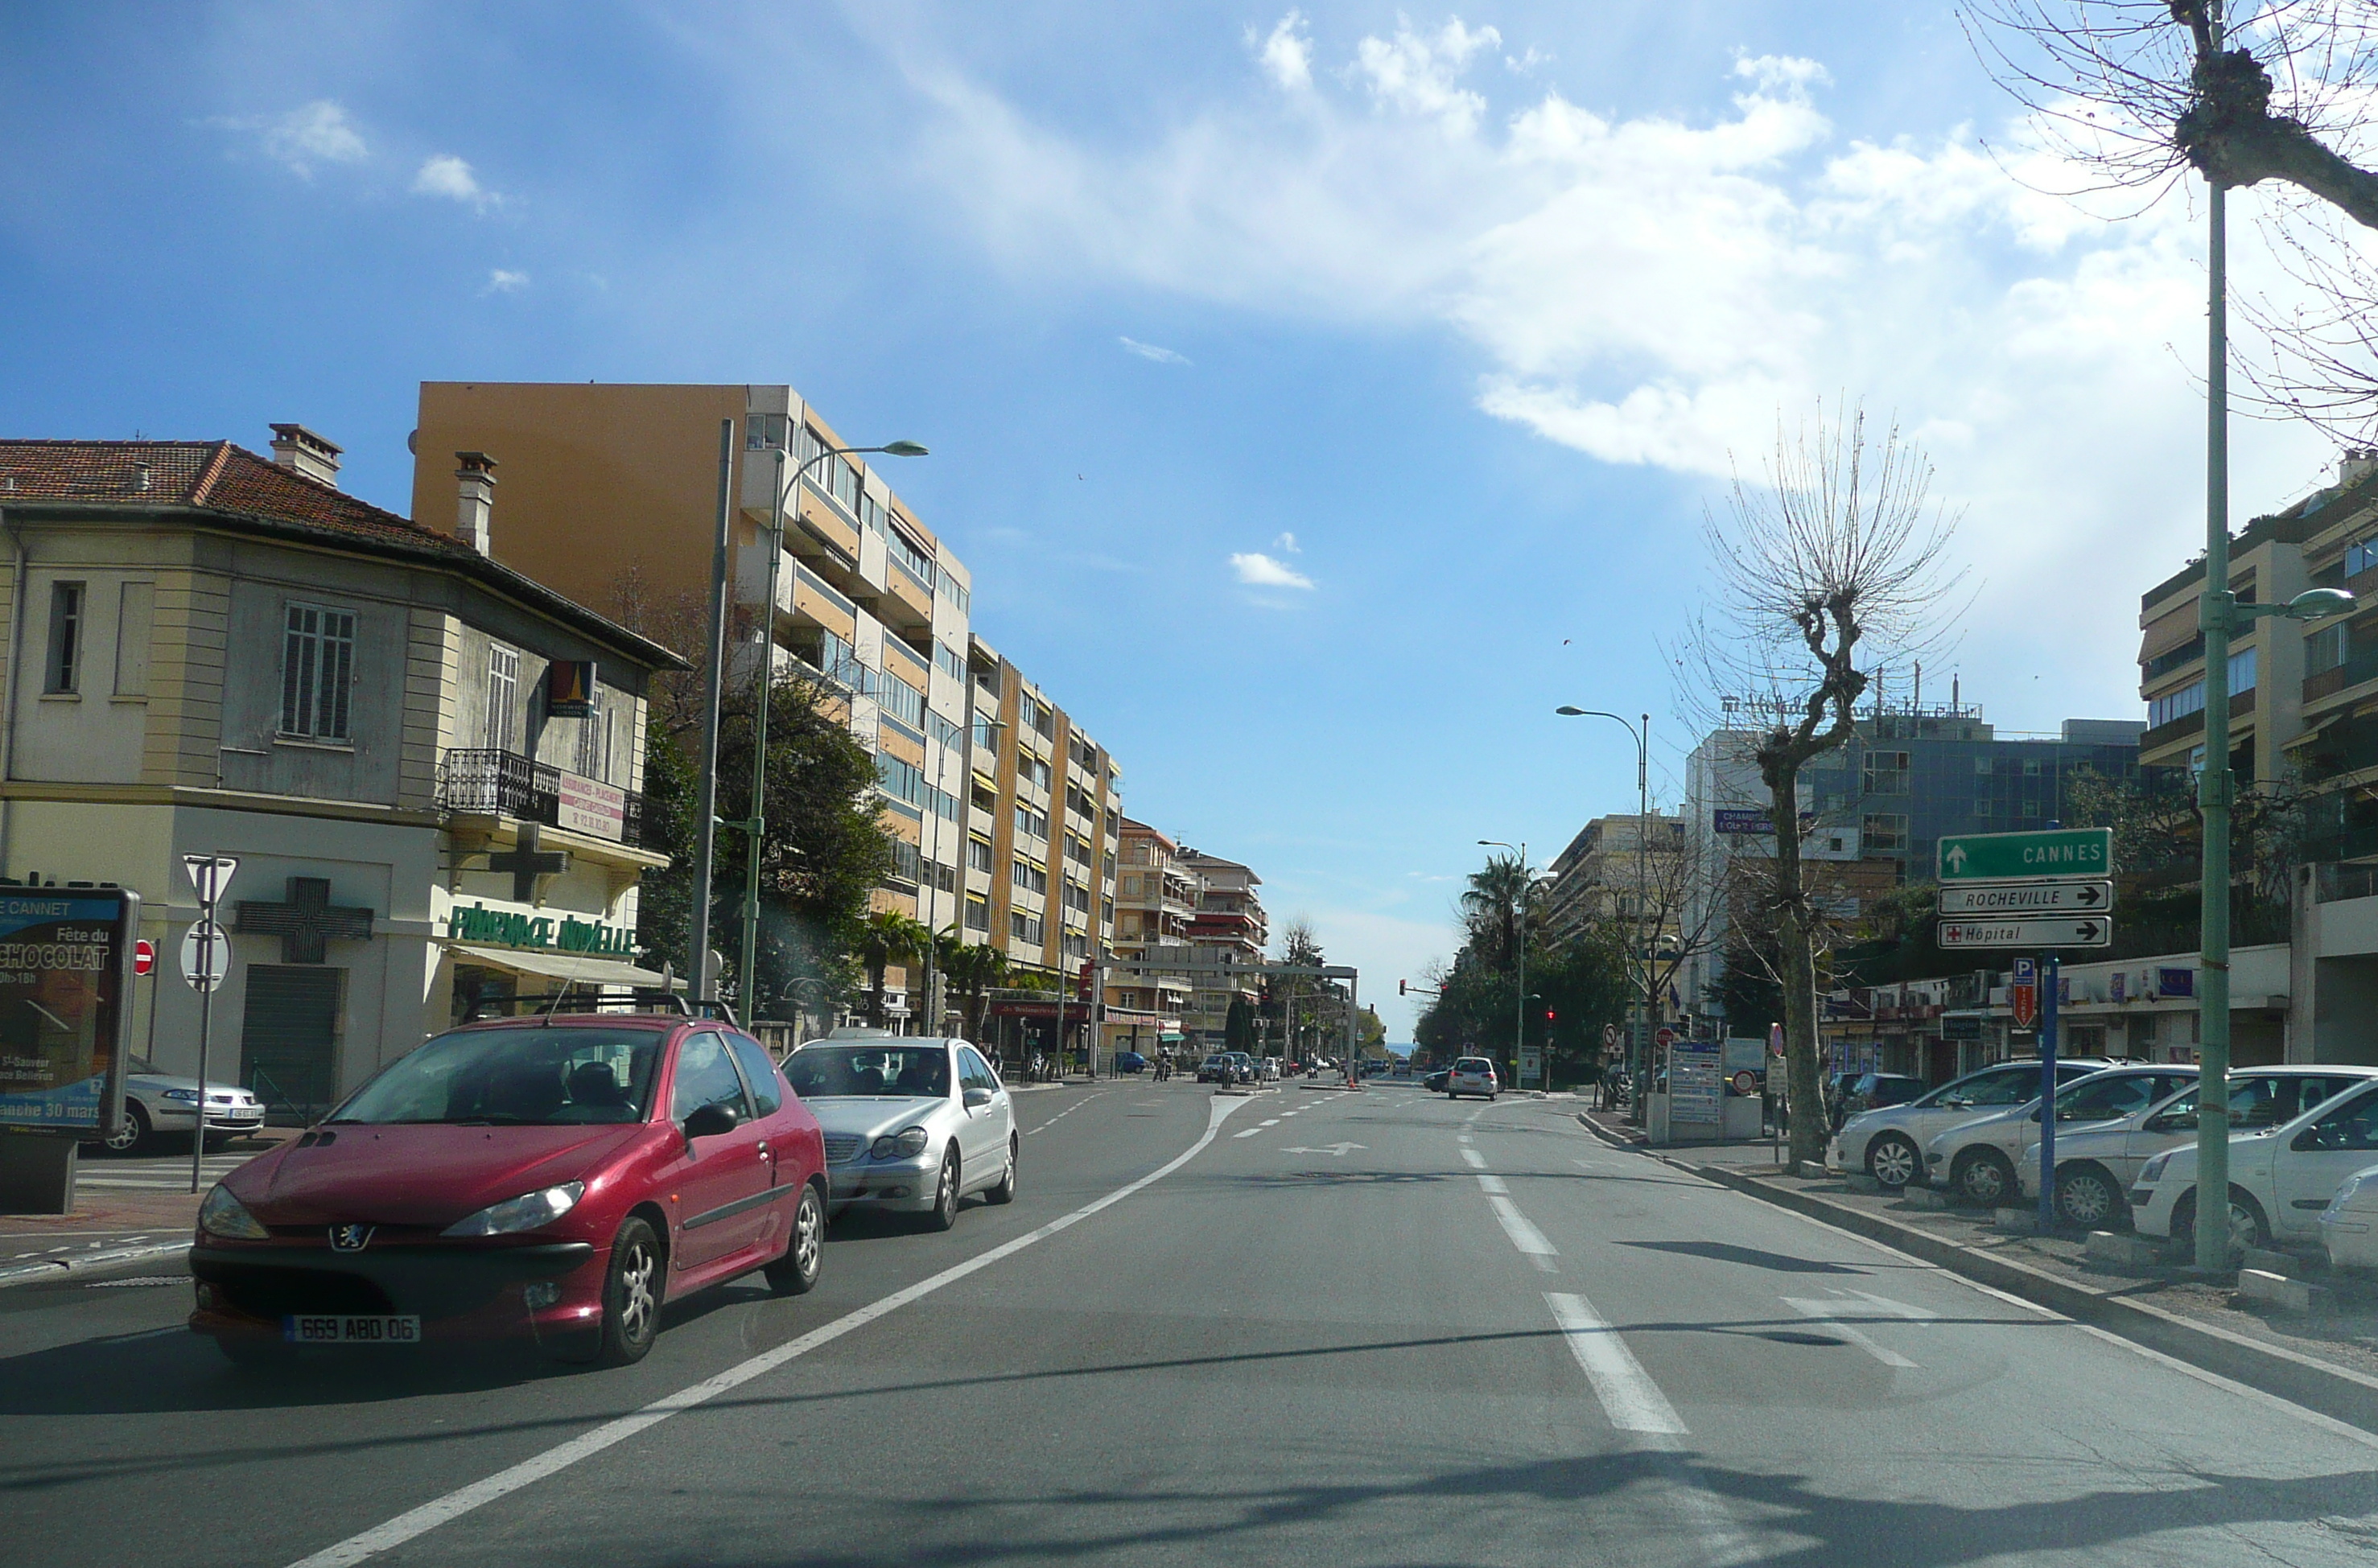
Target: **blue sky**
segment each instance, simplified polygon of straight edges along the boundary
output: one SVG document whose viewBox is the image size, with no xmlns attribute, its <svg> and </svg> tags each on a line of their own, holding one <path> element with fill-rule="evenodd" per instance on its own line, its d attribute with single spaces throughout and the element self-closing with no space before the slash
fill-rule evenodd
<svg viewBox="0 0 2378 1568">
<path fill-rule="evenodd" d="M 1950 664 L 2001 727 L 2048 730 L 2064 716 L 2135 716 L 2135 596 L 2186 558 L 2198 529 L 2200 252 L 2187 195 L 2120 222 L 2039 192 L 2059 175 L 1975 62 L 1945 5 L 1171 6 L 331 6 L 10 7 L 0 18 L 2 429 L 18 436 L 267 438 L 268 421 L 299 419 L 346 446 L 350 488 L 402 510 L 416 382 L 426 378 L 791 381 L 853 437 L 928 442 L 897 484 L 975 570 L 978 630 L 1048 686 L 1125 764 L 1130 811 L 1264 875 L 1276 920 L 1308 916 L 1404 1036 L 1392 983 L 1451 951 L 1451 898 L 1488 837 L 1553 852 L 1591 814 L 1633 808 L 1632 749 L 1615 725 L 1554 720 L 1558 702 L 1653 714 L 1655 788 L 1673 802 L 1687 739 L 1662 646 L 1705 592 L 1699 523 L 1733 464 L 1755 472 L 1778 420 L 1844 394 L 1897 415 L 1931 452 L 1980 592 Z M 2244 425 L 2235 471 L 2241 518 L 2318 484 L 2329 453 L 2298 430 Z M 2240 275 L 2269 280 L 2245 224 Z"/>
</svg>

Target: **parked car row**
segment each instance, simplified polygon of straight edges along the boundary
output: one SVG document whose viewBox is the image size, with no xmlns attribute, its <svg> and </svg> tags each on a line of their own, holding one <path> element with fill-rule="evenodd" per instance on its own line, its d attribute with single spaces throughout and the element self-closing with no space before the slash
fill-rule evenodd
<svg viewBox="0 0 2378 1568">
<path fill-rule="evenodd" d="M 1836 1170 L 1862 1170 L 1886 1188 L 1937 1183 L 1970 1203 L 1988 1205 L 2037 1198 L 2044 1179 L 2050 1183 L 2055 1212 L 2067 1224 L 2093 1227 L 2129 1222 L 2141 1233 L 2192 1248 L 2195 1231 L 2199 1075 L 2192 1067 L 2060 1060 L 2060 1088 L 2050 1108 L 2057 1126 L 2056 1168 L 2043 1172 L 2038 1063 L 2000 1063 L 1903 1105 L 1852 1116 L 1831 1144 L 1828 1162 Z M 2322 1243 L 2337 1267 L 2378 1268 L 2378 1066 L 2323 1064 L 2240 1069 L 2228 1078 L 2230 1142 L 2228 1225 L 2233 1248 Z"/>
<path fill-rule="evenodd" d="M 931 1228 L 948 1228 L 968 1193 L 1007 1203 L 1016 1193 L 1018 1139 L 1007 1090 L 970 1043 L 847 1029 L 801 1047 L 780 1067 L 751 1036 L 713 1018 L 608 1013 L 493 1021 L 453 1029 L 391 1063 L 306 1132 L 234 1170 L 205 1197 L 189 1261 L 198 1299 L 189 1323 L 240 1366 L 279 1364 L 301 1346 L 384 1346 L 524 1338 L 558 1358 L 619 1366 L 644 1357 L 667 1303 L 756 1272 L 780 1295 L 802 1295 L 818 1283 L 829 1218 L 858 1206 L 915 1215 Z"/>
</svg>

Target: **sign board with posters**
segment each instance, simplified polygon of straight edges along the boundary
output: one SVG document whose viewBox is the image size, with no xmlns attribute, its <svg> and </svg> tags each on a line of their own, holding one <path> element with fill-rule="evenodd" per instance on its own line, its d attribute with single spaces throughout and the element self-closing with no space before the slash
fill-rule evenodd
<svg viewBox="0 0 2378 1568">
<path fill-rule="evenodd" d="M 1670 1095 L 1669 1118 L 1671 1125 L 1722 1126 L 1723 1118 L 1723 1084 L 1721 1073 L 1721 1045 L 1715 1041 L 1678 1041 L 1672 1047 L 1669 1059 Z"/>
<path fill-rule="evenodd" d="M 559 775 L 556 826 L 615 843 L 625 840 L 626 792 L 617 786 L 563 770 Z"/>
<path fill-rule="evenodd" d="M 0 889 L 0 1126 L 89 1133 L 103 1132 L 121 1113 L 126 1050 L 129 1035 L 132 964 L 140 902 L 138 893 L 120 889 Z"/>
</svg>

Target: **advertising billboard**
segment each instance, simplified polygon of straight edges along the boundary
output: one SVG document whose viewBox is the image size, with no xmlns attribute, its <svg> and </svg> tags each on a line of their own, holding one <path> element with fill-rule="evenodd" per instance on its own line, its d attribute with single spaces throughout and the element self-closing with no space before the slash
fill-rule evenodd
<svg viewBox="0 0 2378 1568">
<path fill-rule="evenodd" d="M 0 888 L 0 1127 L 99 1133 L 121 1114 L 125 1054 L 130 1014 L 130 979 L 139 908 L 138 894 L 120 889 L 26 889 Z"/>
</svg>

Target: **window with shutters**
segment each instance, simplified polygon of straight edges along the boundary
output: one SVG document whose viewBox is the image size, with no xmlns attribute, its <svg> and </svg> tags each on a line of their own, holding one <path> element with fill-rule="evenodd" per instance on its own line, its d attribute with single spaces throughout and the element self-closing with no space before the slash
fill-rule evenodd
<svg viewBox="0 0 2378 1568">
<path fill-rule="evenodd" d="M 509 752 L 516 749 L 520 730 L 519 701 L 519 652 L 498 644 L 491 645 L 483 733 L 486 748 Z"/>
<path fill-rule="evenodd" d="M 285 607 L 281 735 L 319 740 L 344 741 L 349 739 L 355 619 L 354 613 L 291 601 Z"/>
<path fill-rule="evenodd" d="M 587 713 L 581 719 L 575 756 L 576 772 L 586 778 L 608 782 L 610 714 L 598 700 L 590 706 Z"/>
<path fill-rule="evenodd" d="M 53 583 L 43 690 L 48 694 L 62 695 L 78 693 L 86 636 L 86 585 L 79 581 Z"/>
</svg>

